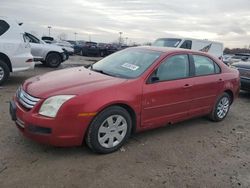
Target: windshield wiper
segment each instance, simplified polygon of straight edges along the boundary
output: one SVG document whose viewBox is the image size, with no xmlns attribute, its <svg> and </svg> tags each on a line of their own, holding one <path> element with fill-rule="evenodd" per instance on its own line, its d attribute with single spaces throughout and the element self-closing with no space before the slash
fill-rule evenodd
<svg viewBox="0 0 250 188">
<path fill-rule="evenodd" d="M 93 64 L 89 64 L 91 65 L 87 68 L 90 68 L 91 71 L 93 68 Z"/>
<path fill-rule="evenodd" d="M 110 76 L 114 76 L 114 75 L 106 72 L 102 70 L 94 69 L 91 65 L 91 70 L 96 72 Z"/>
<path fill-rule="evenodd" d="M 105 71 L 97 69 L 95 69 L 94 70 L 93 65 L 92 63 L 89 67 L 90 70 L 103 74 L 114 77 L 125 78 L 130 78 L 125 76 L 119 74 L 115 74 L 109 73 Z"/>
</svg>

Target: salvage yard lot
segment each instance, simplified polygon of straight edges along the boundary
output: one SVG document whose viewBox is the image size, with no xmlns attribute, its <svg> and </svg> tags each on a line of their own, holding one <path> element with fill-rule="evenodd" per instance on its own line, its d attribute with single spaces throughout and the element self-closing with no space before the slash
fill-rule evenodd
<svg viewBox="0 0 250 188">
<path fill-rule="evenodd" d="M 8 102 L 14 94 L 19 85 L 26 79 L 32 76 L 45 73 L 54 69 L 44 67 L 38 64 L 35 70 L 19 73 L 11 76 L 7 84 L 0 88 L 0 187 L 105 187 L 224 187 L 250 187 L 250 93 L 241 92 L 239 97 L 235 102 L 232 107 L 227 118 L 223 121 L 219 123 L 214 123 L 204 118 L 200 118 L 169 126 L 159 129 L 134 135 L 130 138 L 127 144 L 119 151 L 108 155 L 98 155 L 91 152 L 87 147 L 59 148 L 38 144 L 21 136 L 14 124 L 10 119 L 8 112 Z M 73 56 L 59 68 L 65 68 L 90 64 L 93 59 L 76 56 Z"/>
</svg>

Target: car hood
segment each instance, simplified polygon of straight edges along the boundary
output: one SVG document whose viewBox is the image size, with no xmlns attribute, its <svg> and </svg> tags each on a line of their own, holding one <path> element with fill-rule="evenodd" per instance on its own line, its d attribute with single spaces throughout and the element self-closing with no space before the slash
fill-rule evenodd
<svg viewBox="0 0 250 188">
<path fill-rule="evenodd" d="M 239 62 L 231 64 L 236 67 L 250 69 L 250 62 L 248 61 L 245 62 L 241 61 Z"/>
<path fill-rule="evenodd" d="M 22 87 L 26 92 L 35 97 L 42 98 L 47 98 L 51 96 L 60 95 L 80 95 L 88 93 L 106 88 L 112 87 L 119 84 L 126 82 L 126 79 L 124 79 L 113 77 L 92 71 L 87 69 L 83 67 L 75 67 L 77 68 L 72 68 L 55 71 L 31 78 L 25 81 Z"/>
<path fill-rule="evenodd" d="M 62 53 L 64 52 L 62 48 L 62 47 L 52 44 L 43 43 L 37 44 L 30 43 L 32 49 L 36 49 L 38 46 L 39 44 L 39 48 L 42 50 L 47 51 L 53 51 L 57 52 Z"/>
</svg>

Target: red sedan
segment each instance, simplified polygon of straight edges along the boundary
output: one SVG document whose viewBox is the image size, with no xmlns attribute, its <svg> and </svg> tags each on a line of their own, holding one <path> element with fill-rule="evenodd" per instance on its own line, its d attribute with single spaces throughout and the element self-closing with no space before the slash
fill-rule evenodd
<svg viewBox="0 0 250 188">
<path fill-rule="evenodd" d="M 159 127 L 189 119 L 195 117 L 208 115 L 214 121 L 221 121 L 227 116 L 230 106 L 239 93 L 239 72 L 226 66 L 219 60 L 204 53 L 178 49 L 150 47 L 138 47 L 126 49 L 108 56 L 87 69 L 83 67 L 79 67 L 52 72 L 26 80 L 22 86 L 18 89 L 16 95 L 10 105 L 10 115 L 23 135 L 38 142 L 59 146 L 73 146 L 82 145 L 85 141 L 92 150 L 99 153 L 110 153 L 121 147 L 132 133 Z"/>
</svg>

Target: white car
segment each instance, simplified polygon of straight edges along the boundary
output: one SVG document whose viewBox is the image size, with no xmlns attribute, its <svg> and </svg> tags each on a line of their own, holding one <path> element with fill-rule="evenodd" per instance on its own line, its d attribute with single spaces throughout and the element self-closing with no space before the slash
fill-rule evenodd
<svg viewBox="0 0 250 188">
<path fill-rule="evenodd" d="M 42 39 L 45 43 L 50 44 L 52 44 L 62 47 L 62 49 L 66 51 L 68 55 L 73 55 L 74 53 L 74 48 L 72 44 L 66 41 L 62 40 L 55 40 L 53 37 L 43 36 Z"/>
<path fill-rule="evenodd" d="M 56 45 L 50 44 L 48 44 L 29 33 L 26 32 L 25 34 L 26 38 L 30 43 L 31 47 L 31 52 L 34 57 L 34 60 L 37 61 L 41 61 L 44 65 L 55 68 L 56 67 L 60 66 L 61 63 L 68 59 L 68 57 L 67 52 L 60 47 Z"/>
<path fill-rule="evenodd" d="M 0 17 L 0 85 L 1 85 L 9 78 L 10 72 L 25 71 L 23 70 L 33 69 L 34 67 L 33 57 L 31 53 L 31 50 L 29 42 L 25 39 L 24 35 L 24 31 L 22 29 L 21 24 L 19 24 L 15 21 L 4 17 Z"/>
<path fill-rule="evenodd" d="M 74 54 L 74 50 L 73 45 L 72 46 L 69 42 L 60 40 L 61 41 L 52 41 L 51 45 L 52 44 L 54 44 L 60 46 L 65 50 L 67 50 L 65 51 L 69 54 L 67 55 L 73 55 Z"/>
<path fill-rule="evenodd" d="M 250 54 L 248 53 L 237 53 L 233 55 L 227 59 L 226 63 L 229 65 L 233 64 L 234 63 L 238 63 L 243 61 L 244 62 L 249 62 L 250 60 Z"/>
<path fill-rule="evenodd" d="M 59 46 L 64 50 L 66 51 L 68 55 L 73 55 L 74 53 L 74 49 L 73 45 L 66 41 L 62 40 L 54 40 L 52 37 L 52 40 L 46 40 L 50 37 L 43 37 L 42 36 L 42 40 L 48 44 L 53 44 Z M 45 40 L 44 38 L 45 38 L 46 38 Z"/>
</svg>

